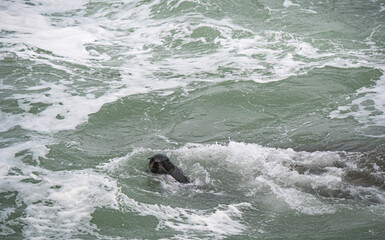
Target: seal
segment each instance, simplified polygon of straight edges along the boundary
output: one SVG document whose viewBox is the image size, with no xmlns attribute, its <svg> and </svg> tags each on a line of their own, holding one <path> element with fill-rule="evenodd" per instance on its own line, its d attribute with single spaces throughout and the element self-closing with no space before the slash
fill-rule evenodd
<svg viewBox="0 0 385 240">
<path fill-rule="evenodd" d="M 181 183 L 190 183 L 190 182 L 187 177 L 183 174 L 183 171 L 176 167 L 169 159 L 166 155 L 160 154 L 155 154 L 155 155 L 147 159 L 151 160 L 150 161 L 149 164 L 149 168 L 152 173 L 161 174 L 167 174 L 171 175 L 174 179 Z"/>
</svg>

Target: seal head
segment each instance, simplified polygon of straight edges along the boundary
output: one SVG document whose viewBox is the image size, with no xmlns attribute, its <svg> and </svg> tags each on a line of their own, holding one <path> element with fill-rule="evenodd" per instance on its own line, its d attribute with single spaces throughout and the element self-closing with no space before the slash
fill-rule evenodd
<svg viewBox="0 0 385 240">
<path fill-rule="evenodd" d="M 183 171 L 176 167 L 169 159 L 166 155 L 161 154 L 157 154 L 149 158 L 150 162 L 149 163 L 149 168 L 152 173 L 161 174 L 168 174 L 172 176 L 173 178 L 179 182 L 184 183 L 190 183 L 190 182 L 186 176 L 184 176 Z"/>
</svg>

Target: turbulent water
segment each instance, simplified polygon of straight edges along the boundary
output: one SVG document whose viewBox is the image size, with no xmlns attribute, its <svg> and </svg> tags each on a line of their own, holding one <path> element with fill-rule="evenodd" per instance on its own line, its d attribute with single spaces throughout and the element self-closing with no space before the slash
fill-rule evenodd
<svg viewBox="0 0 385 240">
<path fill-rule="evenodd" d="M 0 7 L 0 239 L 384 239 L 385 232 L 385 2 L 381 0 L 248 0 L 240 1 L 218 0 L 91 1 L 69 0 L 2 0 Z M 173 163 L 184 171 L 192 183 L 180 184 L 170 176 L 152 174 L 148 169 L 148 157 L 157 153 L 167 154 Z"/>
</svg>

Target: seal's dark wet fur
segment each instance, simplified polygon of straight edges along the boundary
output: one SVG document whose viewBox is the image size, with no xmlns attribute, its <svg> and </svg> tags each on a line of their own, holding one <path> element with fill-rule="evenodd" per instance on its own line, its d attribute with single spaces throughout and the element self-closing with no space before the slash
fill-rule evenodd
<svg viewBox="0 0 385 240">
<path fill-rule="evenodd" d="M 149 168 L 152 173 L 163 174 L 168 174 L 170 175 L 179 182 L 184 183 L 190 183 L 190 182 L 180 169 L 175 166 L 169 159 L 166 155 L 161 154 L 157 154 L 149 158 L 150 162 L 149 163 Z"/>
<path fill-rule="evenodd" d="M 175 167 L 171 162 L 168 157 L 162 154 L 156 154 L 150 158 L 149 168 L 152 173 L 165 174 L 169 174 L 170 171 Z"/>
</svg>

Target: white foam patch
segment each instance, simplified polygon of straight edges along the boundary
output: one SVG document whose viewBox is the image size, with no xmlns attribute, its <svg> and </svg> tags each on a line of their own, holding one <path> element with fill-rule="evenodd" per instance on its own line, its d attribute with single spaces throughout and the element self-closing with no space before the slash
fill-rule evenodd
<svg viewBox="0 0 385 240">
<path fill-rule="evenodd" d="M 36 114 L 27 112 L 16 114 L 11 114 L 0 112 L 2 117 L 0 120 L 0 132 L 6 131 L 16 126 L 20 126 L 25 129 L 37 131 L 43 133 L 53 133 L 64 130 L 74 129 L 81 124 L 87 122 L 89 114 L 96 112 L 106 103 L 114 102 L 124 96 L 139 93 L 147 93 L 153 90 L 161 90 L 170 87 L 174 87 L 183 86 L 183 83 L 174 82 L 174 83 L 167 82 L 167 85 L 161 82 L 154 84 L 151 89 L 145 87 L 135 86 L 120 89 L 116 91 L 112 90 L 102 96 L 97 98 L 92 94 L 88 94 L 84 96 L 77 96 L 70 93 L 70 89 L 63 84 L 58 84 L 43 82 L 39 88 L 48 89 L 42 93 L 38 93 L 14 94 L 12 98 L 17 99 L 19 104 L 19 108 L 25 111 L 30 110 L 33 104 L 47 104 L 47 108 Z M 35 86 L 28 90 L 38 89 Z"/>
<path fill-rule="evenodd" d="M 336 208 L 334 206 L 323 203 L 314 196 L 308 193 L 303 192 L 294 188 L 287 187 L 283 188 L 278 184 L 271 180 L 266 179 L 262 176 L 260 176 L 255 179 L 257 184 L 261 184 L 266 186 L 270 188 L 273 193 L 279 198 L 283 200 L 293 209 L 299 212 L 310 215 L 332 214 L 336 212 Z"/>
<path fill-rule="evenodd" d="M 0 235 L 4 235 L 5 236 L 15 233 L 15 232 L 12 228 L 7 226 L 8 224 L 12 224 L 12 222 L 10 221 L 8 221 L 8 217 L 13 213 L 15 212 L 15 208 L 2 208 L 4 209 L 0 209 Z"/>
<path fill-rule="evenodd" d="M 82 7 L 84 2 L 78 3 L 71 1 L 68 6 L 60 3 L 56 6 L 54 1 L 39 1 L 35 4 L 42 7 L 31 6 L 24 4 L 7 4 L 0 17 L 0 29 L 13 32 L 5 38 L 0 39 L 5 45 L 4 50 L 15 53 L 20 57 L 48 65 L 71 75 L 78 75 L 71 69 L 59 63 L 64 60 L 76 64 L 82 63 L 86 66 L 100 68 L 99 62 L 95 65 L 89 60 L 107 60 L 111 57 L 106 53 L 86 50 L 88 44 L 98 45 L 98 41 L 104 44 L 116 44 L 114 39 L 115 34 L 105 30 L 114 25 L 112 20 L 101 18 L 102 23 L 96 22 L 90 18 L 73 16 L 79 22 L 73 26 L 69 23 L 61 25 L 53 21 L 49 14 L 64 11 L 74 10 Z M 26 129 L 46 133 L 53 133 L 63 130 L 73 129 L 88 120 L 88 115 L 98 111 L 104 104 L 115 101 L 124 96 L 139 93 L 144 93 L 154 90 L 167 89 L 184 86 L 184 82 L 174 81 L 143 81 L 149 78 L 147 73 L 154 71 L 152 64 L 134 60 L 134 66 L 143 65 L 131 74 L 124 65 L 121 71 L 123 76 L 115 79 L 110 79 L 104 83 L 100 80 L 100 85 L 86 89 L 85 93 L 71 87 L 73 79 L 61 79 L 56 83 L 52 83 L 41 80 L 35 87 L 28 88 L 25 90 L 50 89 L 41 93 L 34 93 L 16 94 L 9 98 L 17 99 L 19 107 L 25 113 L 15 114 L 1 113 L 2 117 L 0 121 L 0 131 L 6 131 L 18 125 Z M 153 39 L 151 35 L 147 40 L 140 35 L 145 32 L 140 32 L 126 43 L 124 35 L 121 39 L 120 45 L 132 46 L 131 50 L 126 57 L 133 54 L 141 58 L 141 54 L 145 54 L 145 62 L 148 56 L 143 48 L 144 44 L 150 44 Z M 29 112 L 34 104 L 48 104 L 47 108 L 37 114 Z M 141 8 L 145 19 L 151 12 L 146 7 Z M 93 91 L 105 92 L 102 96 L 97 98 L 93 95 Z M 44 49 L 54 54 L 41 52 L 37 55 L 36 48 Z M 135 10 L 131 10 L 129 14 L 134 14 Z M 130 69 L 133 63 L 128 63 Z M 135 25 L 139 25 L 134 21 Z"/>
<path fill-rule="evenodd" d="M 5 113 L 0 110 L 0 132 L 4 132 L 10 129 L 15 126 L 16 119 L 17 117 L 11 114 Z"/>
<path fill-rule="evenodd" d="M 148 204 L 138 202 L 121 193 L 116 180 L 90 169 L 67 171 L 50 171 L 35 167 L 25 165 L 14 157 L 16 153 L 25 150 L 30 150 L 34 158 L 46 156 L 47 152 L 38 142 L 27 142 L 22 144 L 18 144 L 5 149 L 1 149 L 5 160 L 0 163 L 0 176 L 3 184 L 0 185 L 0 192 L 18 192 L 16 201 L 17 207 L 26 206 L 23 216 L 19 220 L 24 224 L 23 235 L 29 238 L 49 238 L 53 237 L 70 238 L 79 234 L 86 234 L 99 237 L 97 226 L 91 223 L 93 212 L 99 208 L 108 208 L 137 213 L 142 216 L 154 216 L 160 221 L 156 229 L 167 228 L 186 234 L 198 232 L 219 240 L 225 236 L 241 234 L 247 228 L 242 222 L 242 211 L 251 207 L 251 203 L 242 203 L 226 205 L 218 205 L 215 209 L 199 210 L 183 208 L 174 208 L 166 205 Z M 105 165 L 106 169 L 113 170 L 128 159 L 126 158 L 116 159 Z M 1 212 L 0 217 L 6 219 L 15 209 L 6 209 Z M 4 232 L 11 233 L 11 229 L 4 225 Z M 20 168 L 19 172 L 8 173 L 15 168 Z M 143 151 L 139 149 L 136 153 Z"/>
<path fill-rule="evenodd" d="M 24 225 L 23 234 L 31 238 L 38 237 L 48 238 L 52 237 L 71 238 L 79 234 L 87 234 L 99 237 L 97 226 L 92 223 L 92 215 L 97 208 L 109 208 L 126 212 L 134 212 L 142 216 L 155 216 L 159 222 L 157 229 L 168 228 L 187 235 L 199 233 L 205 236 L 219 239 L 240 234 L 248 229 L 241 217 L 252 207 L 251 203 L 245 202 L 234 204 L 219 204 L 216 208 L 202 210 L 169 206 L 162 204 L 149 204 L 140 202 L 122 193 L 116 180 L 104 174 L 103 170 L 110 172 L 115 172 L 123 168 L 134 156 L 156 151 L 152 149 L 137 148 L 126 156 L 114 159 L 98 167 L 103 171 L 90 169 L 67 171 L 51 171 L 24 164 L 19 160 L 23 156 L 15 157 L 16 154 L 27 150 L 36 161 L 48 153 L 46 146 L 51 140 L 47 139 L 16 144 L 0 150 L 2 157 L 0 164 L 0 177 L 3 184 L 0 185 L 0 192 L 18 192 L 16 203 L 17 207 L 26 206 L 23 216 L 20 220 Z M 256 144 L 231 142 L 227 145 L 214 144 L 210 145 L 198 144 L 190 144 L 178 149 L 164 150 L 169 154 L 177 158 L 184 164 L 193 164 L 193 168 L 200 173 L 190 172 L 195 176 L 208 174 L 209 180 L 203 180 L 198 184 L 216 185 L 210 178 L 221 178 L 220 181 L 230 181 L 233 188 L 242 190 L 245 197 L 250 198 L 265 194 L 272 194 L 285 203 L 287 208 L 302 214 L 313 215 L 332 214 L 336 212 L 341 203 L 332 199 L 328 200 L 308 191 L 320 188 L 332 191 L 346 191 L 353 197 L 366 198 L 376 197 L 380 202 L 385 203 L 385 193 L 377 188 L 344 183 L 342 179 L 347 169 L 358 170 L 357 163 L 342 159 L 337 152 L 297 152 L 291 149 L 266 148 Z M 223 168 L 237 175 L 236 179 L 212 175 L 212 169 L 205 167 L 208 162 L 213 162 L 216 170 Z M 0 213 L 0 218 L 6 219 L 15 209 L 9 208 Z M 181 185 L 168 183 L 168 193 Z M 336 167 L 335 162 L 344 163 L 346 167 Z M 13 232 L 5 224 L 3 228 L 4 232 Z M 321 169 L 321 172 L 311 172 L 311 169 Z M 301 166 L 309 169 L 300 173 Z M 230 195 L 232 189 L 226 189 Z M 380 169 L 375 164 L 373 169 Z M 273 200 L 269 198 L 269 205 Z"/>
<path fill-rule="evenodd" d="M 108 163 L 104 163 L 99 165 L 98 168 L 103 169 L 109 172 L 114 172 L 120 169 L 125 165 L 126 165 L 130 158 L 138 154 L 144 153 L 149 151 L 149 149 L 143 148 L 136 148 L 131 152 L 126 155 L 126 156 L 114 158 L 109 161 Z"/>
<path fill-rule="evenodd" d="M 299 6 L 301 5 L 291 2 L 293 1 L 288 0 L 284 0 L 283 5 L 286 9 L 287 8 L 291 6 Z"/>
<path fill-rule="evenodd" d="M 16 15 L 14 15 L 4 10 L 0 10 L 0 29 L 2 30 L 9 31 L 13 31 L 32 34 L 33 33 L 39 29 L 47 29 L 50 27 L 49 23 L 46 18 L 42 16 L 39 14 L 34 14 L 30 12 L 24 13 L 26 14 L 22 16 L 14 14 Z"/>
<path fill-rule="evenodd" d="M 23 226 L 23 235 L 31 239 L 56 238 L 65 238 L 69 239 L 78 234 L 90 234 L 98 237 L 96 226 L 91 223 L 92 213 L 98 208 L 106 207 L 118 210 L 119 206 L 117 199 L 120 191 L 115 181 L 92 170 L 60 171 L 50 171 L 39 168 L 40 167 L 27 166 L 15 159 L 15 153 L 25 150 L 30 150 L 35 158 L 39 156 L 43 156 L 47 153 L 44 147 L 35 146 L 36 142 L 27 142 L 22 144 L 18 144 L 5 149 L 1 149 L 1 153 L 6 153 L 0 165 L 1 181 L 0 192 L 17 192 L 16 203 L 17 207 L 26 206 L 23 215 L 18 221 L 22 222 Z M 7 212 L 3 212 L 2 216 L 6 219 L 11 209 Z M 17 171 L 13 170 L 16 168 L 20 169 Z"/>
<path fill-rule="evenodd" d="M 53 29 L 49 29 L 44 31 L 40 31 L 30 36 L 29 40 L 23 41 L 41 49 L 50 51 L 56 55 L 78 59 L 84 58 L 85 59 L 89 57 L 89 52 L 85 48 L 85 44 L 93 42 L 98 38 L 93 34 L 82 27 L 65 27 L 67 28 Z"/>
<path fill-rule="evenodd" d="M 264 186 L 268 188 L 268 192 L 275 194 L 277 198 L 285 201 L 290 208 L 304 214 L 314 215 L 335 213 L 339 204 L 335 204 L 333 198 L 317 196 L 317 192 L 327 192 L 326 196 L 332 195 L 337 191 L 349 198 L 365 201 L 371 199 L 375 199 L 383 204 L 385 203 L 385 192 L 373 186 L 363 186 L 346 182 L 343 178 L 349 172 L 359 168 L 356 163 L 349 163 L 349 160 L 341 159 L 339 152 L 296 152 L 291 149 L 282 149 L 268 148 L 255 144 L 249 144 L 243 143 L 231 142 L 227 145 L 222 145 L 216 144 L 212 145 L 190 144 L 180 149 L 172 151 L 178 158 L 185 159 L 195 159 L 197 155 L 201 160 L 213 161 L 221 168 L 232 169 L 239 177 L 240 181 L 238 184 L 246 190 L 245 195 L 258 197 L 258 194 L 265 194 Z M 346 164 L 346 167 L 338 167 L 339 164 Z"/>
<path fill-rule="evenodd" d="M 334 166 L 335 161 L 340 161 L 339 153 L 331 152 L 316 152 L 312 153 L 304 152 L 296 152 L 290 149 L 278 149 L 262 147 L 261 145 L 231 142 L 227 145 L 213 144 L 214 145 L 189 144 L 181 148 L 174 150 L 161 150 L 174 158 L 179 159 L 179 164 L 182 169 L 193 169 L 188 173 L 195 186 L 210 185 L 214 186 L 218 182 L 228 181 L 220 176 L 215 176 L 211 169 L 205 168 L 200 161 L 204 161 L 214 162 L 217 168 L 223 168 L 228 170 L 233 170 L 239 177 L 238 181 L 233 181 L 232 184 L 236 189 L 238 183 L 244 191 L 245 196 L 256 196 L 265 193 L 265 187 L 279 199 L 283 200 L 292 209 L 301 213 L 311 215 L 330 214 L 334 213 L 338 210 L 334 205 L 329 203 L 307 191 L 307 190 L 328 189 L 331 191 L 337 190 L 346 191 L 342 178 L 344 171 Z M 102 165 L 99 167 L 111 172 L 116 172 L 126 164 L 132 158 L 138 155 L 149 152 L 157 152 L 156 150 L 150 149 L 138 148 L 126 156 L 119 158 L 113 159 L 108 163 Z M 295 170 L 296 165 L 326 169 L 324 173 L 320 174 L 302 174 Z M 160 181 L 163 183 L 162 187 L 170 192 L 174 192 L 178 194 L 179 185 L 169 184 L 173 181 Z M 353 192 L 359 189 L 349 185 L 348 188 L 352 187 Z M 358 190 L 356 196 L 363 192 Z"/>
<path fill-rule="evenodd" d="M 13 38 L 4 39 L 0 40 L 4 43 L 8 43 L 18 44 L 22 43 L 27 44 L 32 47 L 36 47 L 44 50 L 49 51 L 58 56 L 73 59 L 78 61 L 88 59 L 91 57 L 89 52 L 86 49 L 86 44 L 91 43 L 103 37 L 106 31 L 91 22 L 87 22 L 79 26 L 69 26 L 63 27 L 53 26 L 49 18 L 44 16 L 39 13 L 33 12 L 30 9 L 23 7 L 22 10 L 12 11 L 12 14 L 7 11 L 1 11 L 0 18 L 0 29 L 2 30 L 16 32 L 12 34 Z M 34 53 L 30 53 L 30 55 L 34 55 Z"/>
<path fill-rule="evenodd" d="M 115 182 L 105 177 L 86 170 L 87 171 L 78 171 L 51 173 L 47 176 L 42 177 L 42 181 L 37 187 L 31 186 L 31 191 L 24 189 L 20 191 L 18 197 L 22 199 L 23 203 L 28 205 L 26 211 L 27 215 L 24 219 L 28 226 L 25 230 L 27 236 L 57 236 L 59 235 L 70 236 L 82 231 L 87 232 L 92 231 L 96 228 L 90 222 L 92 218 L 91 214 L 93 213 L 95 209 L 101 207 L 118 208 L 118 204 L 115 197 L 117 193 L 118 189 Z M 37 193 L 34 191 L 40 189 Z"/>
<path fill-rule="evenodd" d="M 356 93 L 359 97 L 354 99 L 350 104 L 343 106 L 339 106 L 338 109 L 330 113 L 330 118 L 337 118 L 341 119 L 349 117 L 354 117 L 358 122 L 367 126 L 377 125 L 378 126 L 385 126 L 385 75 L 384 73 L 378 81 L 377 79 L 375 86 L 371 87 L 365 87 L 358 89 Z"/>
<path fill-rule="evenodd" d="M 63 71 L 71 76 L 80 74 L 61 62 L 68 62 L 81 65 L 93 71 L 99 71 L 102 65 L 121 74 L 115 79 L 100 79 L 100 85 L 84 90 L 77 90 L 71 77 L 63 79 L 54 84 L 41 80 L 36 87 L 44 88 L 49 87 L 51 96 L 47 97 L 46 93 L 17 95 L 10 97 L 16 99 L 23 114 L 2 114 L 5 118 L 0 120 L 0 131 L 5 131 L 17 125 L 27 129 L 46 133 L 72 129 L 88 120 L 88 115 L 97 112 L 103 105 L 132 94 L 182 87 L 194 81 L 207 81 L 214 82 L 238 80 L 251 80 L 261 83 L 284 80 L 289 77 L 305 74 L 314 68 L 326 66 L 346 67 L 373 66 L 369 60 L 362 57 L 362 52 L 348 52 L 338 48 L 330 52 L 320 51 L 315 44 L 287 32 L 267 30 L 262 32 L 256 32 L 235 23 L 230 19 L 213 19 L 197 13 L 160 19 L 153 19 L 154 9 L 158 9 L 162 1 L 154 1 L 147 3 L 128 2 L 123 4 L 121 11 L 112 11 L 107 6 L 89 15 L 84 15 L 87 1 L 79 1 L 59 2 L 47 0 L 33 1 L 34 6 L 18 2 L 6 3 L 0 11 L 0 29 L 9 31 L 0 41 L 5 46 L 1 49 L 7 54 L 14 53 L 19 57 Z M 40 103 L 51 105 L 38 114 L 29 113 L 32 103 Z M 205 49 L 199 55 L 187 48 L 192 44 L 196 44 L 198 49 Z M 166 3 L 171 7 L 177 8 L 184 1 L 170 1 Z M 160 58 L 156 56 L 158 51 L 170 54 Z M 291 6 L 297 4 L 286 0 L 283 5 Z M 104 93 L 99 97 L 92 96 L 95 91 Z M 206 6 L 203 1 L 194 1 L 195 4 Z M 65 16 L 70 10 L 72 14 L 70 18 Z M 338 56 L 349 56 L 344 58 Z"/>
<path fill-rule="evenodd" d="M 196 232 L 205 233 L 209 236 L 216 238 L 231 235 L 236 235 L 242 233 L 247 227 L 240 222 L 242 215 L 241 209 L 246 209 L 252 206 L 248 203 L 242 203 L 226 205 L 220 205 L 214 209 L 206 210 L 199 210 L 180 208 L 173 208 L 169 206 L 161 205 L 156 205 L 140 203 L 132 199 L 125 197 L 121 201 L 126 208 L 126 211 L 132 211 L 137 212 L 141 215 L 146 216 L 154 216 L 160 221 L 156 229 L 160 229 L 166 227 L 185 233 L 191 233 Z"/>
<path fill-rule="evenodd" d="M 39 6 L 40 11 L 44 13 L 48 13 L 65 12 L 80 9 L 82 9 L 85 4 L 89 2 L 89 0 L 68 0 L 64 1 L 48 0 L 34 0 L 32 1 L 35 5 Z"/>
</svg>

